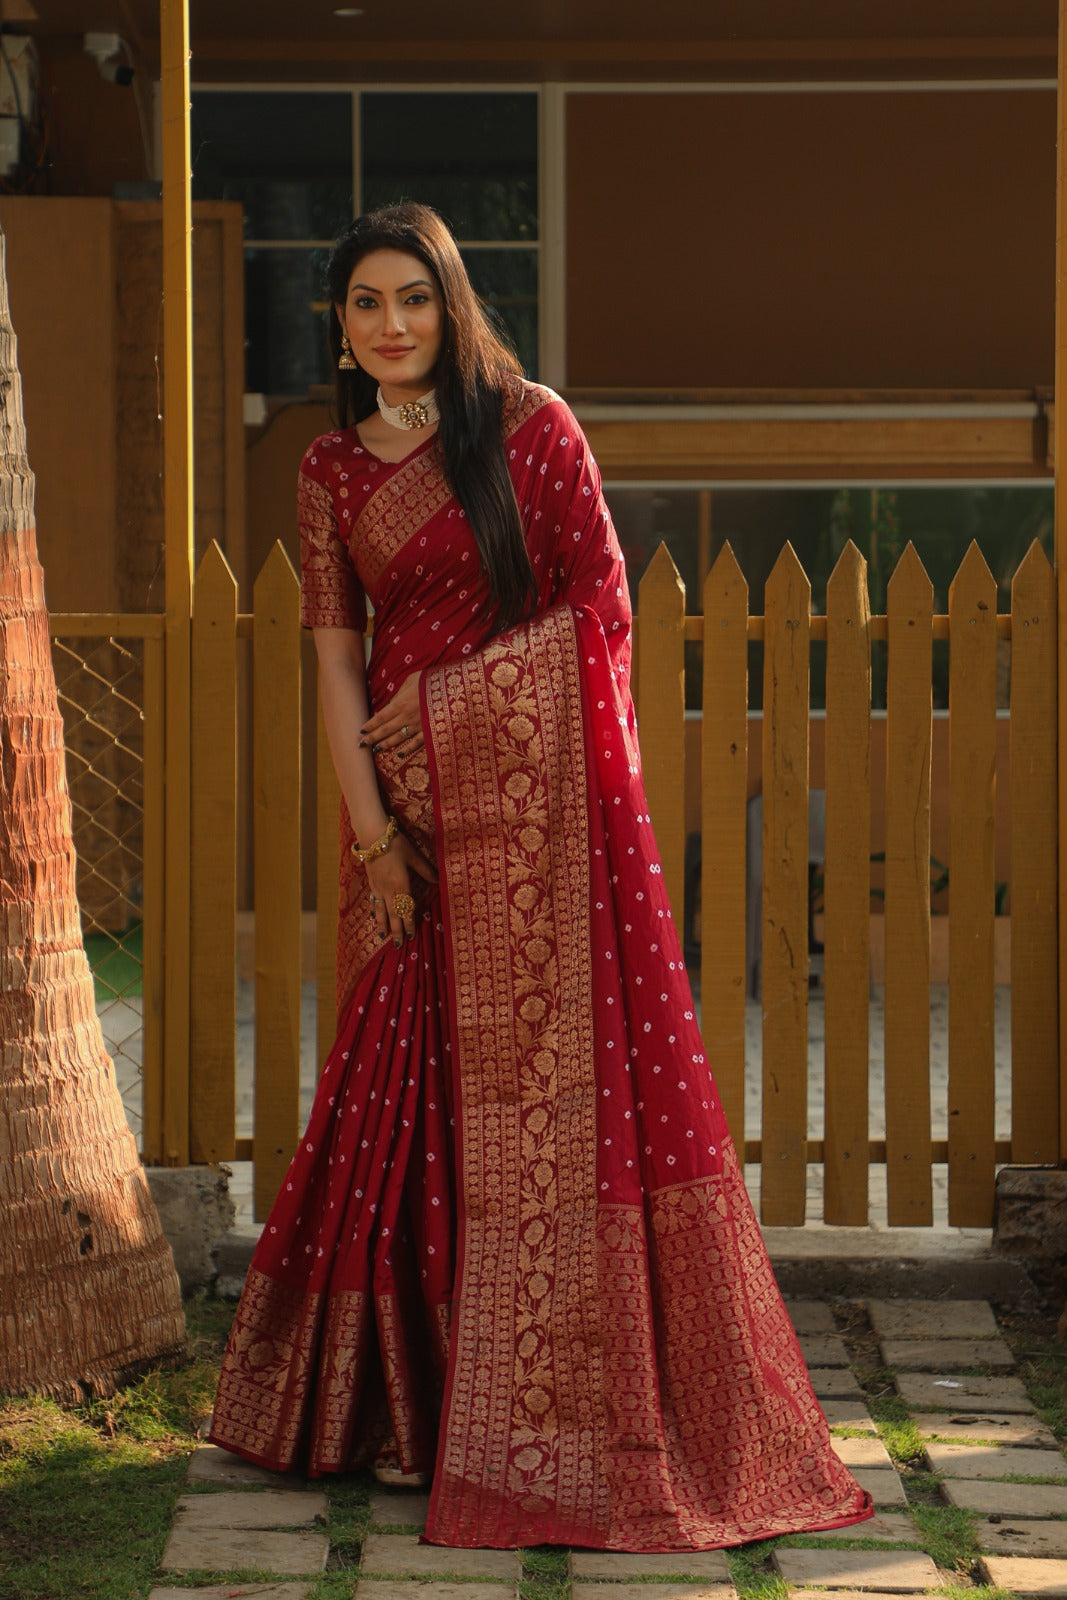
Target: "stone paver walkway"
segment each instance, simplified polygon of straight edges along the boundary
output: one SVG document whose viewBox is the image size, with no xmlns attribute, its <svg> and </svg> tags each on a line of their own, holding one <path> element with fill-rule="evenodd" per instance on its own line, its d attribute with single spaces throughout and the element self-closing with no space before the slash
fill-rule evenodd
<svg viewBox="0 0 1067 1600">
<path fill-rule="evenodd" d="M 765 1555 L 794 1600 L 867 1600 L 990 1583 L 1025 1600 L 1067 1600 L 1067 1464 L 1053 1434 L 1035 1413 L 985 1302 L 875 1301 L 868 1303 L 869 1334 L 856 1307 L 843 1307 L 840 1328 L 830 1304 L 794 1303 L 790 1308 L 840 1457 L 872 1495 L 877 1512 L 867 1523 L 776 1540 Z M 376 1489 L 370 1495 L 366 1534 L 330 1562 L 328 1496 L 203 1446 L 191 1458 L 188 1493 L 181 1497 L 153 1600 L 313 1600 L 327 1563 L 345 1575 L 331 1580 L 330 1595 L 357 1600 L 517 1600 L 523 1576 L 570 1600 L 738 1600 L 730 1551 L 659 1555 L 584 1551 L 557 1556 L 554 1575 L 546 1577 L 542 1553 L 525 1569 L 523 1552 L 449 1549 L 419 1543 L 429 1496 L 411 1491 Z M 884 1361 L 924 1451 L 899 1471 L 850 1362 L 850 1347 L 863 1354 L 868 1373 Z M 908 1478 L 928 1505 L 933 1481 L 945 1504 L 967 1512 L 975 1542 L 950 1571 L 939 1570 L 909 1509 Z M 961 1346 L 985 1372 L 957 1371 Z M 175 1586 L 167 1581 L 188 1573 L 207 1586 Z"/>
<path fill-rule="evenodd" d="M 516 1583 L 521 1574 L 521 1559 L 519 1553 L 513 1550 L 457 1549 L 421 1544 L 419 1534 L 385 1534 L 372 1532 L 364 1539 L 360 1568 L 360 1572 L 373 1576 L 409 1576 L 423 1578 L 442 1578 L 453 1576 L 464 1578 L 489 1578 Z"/>
<path fill-rule="evenodd" d="M 980 1563 L 986 1582 L 1024 1596 L 1067 1596 L 1067 1560 L 1031 1559 L 1020 1557 L 999 1557 L 990 1555 L 983 1557 Z"/>
<path fill-rule="evenodd" d="M 696 1583 L 677 1578 L 667 1582 L 657 1582 L 644 1579 L 630 1583 L 613 1578 L 605 1581 L 579 1580 L 572 1585 L 571 1594 L 575 1600 L 736 1600 L 736 1591 L 728 1581 L 717 1582 L 710 1579 Z"/>
<path fill-rule="evenodd" d="M 659 1578 L 702 1579 L 707 1583 L 726 1586 L 731 1582 L 727 1558 L 722 1551 L 708 1551 L 677 1554 L 629 1554 L 599 1551 L 571 1552 L 568 1570 L 573 1581 Z"/>
</svg>

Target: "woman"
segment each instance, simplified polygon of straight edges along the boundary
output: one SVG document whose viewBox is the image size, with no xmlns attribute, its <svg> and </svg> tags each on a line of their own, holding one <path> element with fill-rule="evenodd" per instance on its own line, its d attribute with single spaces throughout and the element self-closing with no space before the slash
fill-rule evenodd
<svg viewBox="0 0 1067 1600">
<path fill-rule="evenodd" d="M 761 1242 L 704 1054 L 647 813 L 628 686 L 630 613 L 623 563 L 593 461 L 574 417 L 552 391 L 524 382 L 483 315 L 447 229 L 431 210 L 407 204 L 359 218 L 336 245 L 329 270 L 340 426 L 310 447 L 300 474 L 304 622 L 315 630 L 326 724 L 345 802 L 337 1042 L 325 1066 L 309 1124 L 256 1252 L 223 1367 L 212 1439 L 269 1467 L 334 1473 L 393 1450 L 400 1474 L 434 1474 L 426 1537 L 460 1547 L 557 1543 L 639 1551 L 718 1547 L 790 1531 L 845 1525 L 870 1515 L 870 1501 L 836 1459 Z M 374 647 L 364 668 L 365 594 L 375 605 Z"/>
</svg>

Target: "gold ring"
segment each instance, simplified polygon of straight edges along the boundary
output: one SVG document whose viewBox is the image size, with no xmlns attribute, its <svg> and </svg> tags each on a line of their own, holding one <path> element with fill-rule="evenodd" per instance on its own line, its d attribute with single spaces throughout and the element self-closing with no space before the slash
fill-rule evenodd
<svg viewBox="0 0 1067 1600">
<path fill-rule="evenodd" d="M 409 729 L 408 725 L 402 725 L 402 734 L 405 738 L 409 736 Z"/>
<path fill-rule="evenodd" d="M 410 894 L 403 893 L 394 895 L 392 904 L 394 913 L 403 920 L 412 919 L 415 906 L 414 898 Z"/>
</svg>

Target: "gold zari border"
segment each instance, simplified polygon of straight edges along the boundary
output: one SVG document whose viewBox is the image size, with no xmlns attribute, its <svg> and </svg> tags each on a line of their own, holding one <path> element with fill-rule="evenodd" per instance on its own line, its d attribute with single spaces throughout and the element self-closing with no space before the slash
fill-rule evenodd
<svg viewBox="0 0 1067 1600">
<path fill-rule="evenodd" d="M 560 608 L 486 648 L 478 659 L 446 666 L 427 677 L 427 719 L 440 775 L 441 856 L 451 939 L 462 1135 L 462 1278 L 453 1312 L 453 1379 L 436 1486 L 438 1514 L 462 1543 L 495 1542 L 500 1518 L 542 1516 L 576 1532 L 605 1522 L 607 1487 L 596 1458 L 603 1427 L 596 1247 L 595 1086 L 591 1010 L 589 867 L 580 672 L 574 616 Z"/>
<path fill-rule="evenodd" d="M 441 465 L 435 444 L 417 452 L 382 482 L 361 508 L 353 534 L 360 533 L 359 565 L 367 587 L 374 587 L 405 544 L 439 513 L 453 496 Z M 516 380 L 514 397 L 505 409 L 504 424 L 507 439 L 555 397 L 551 392 Z"/>
</svg>

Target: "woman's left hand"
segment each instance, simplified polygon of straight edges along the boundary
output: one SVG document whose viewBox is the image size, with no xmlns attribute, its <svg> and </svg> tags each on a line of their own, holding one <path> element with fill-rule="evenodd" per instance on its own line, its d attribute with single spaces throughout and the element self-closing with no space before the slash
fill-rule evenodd
<svg viewBox="0 0 1067 1600">
<path fill-rule="evenodd" d="M 419 688 L 421 675 L 420 671 L 410 675 L 390 701 L 370 717 L 361 731 L 360 746 L 369 746 L 373 751 L 399 749 L 402 745 L 408 754 L 423 746 Z"/>
</svg>

